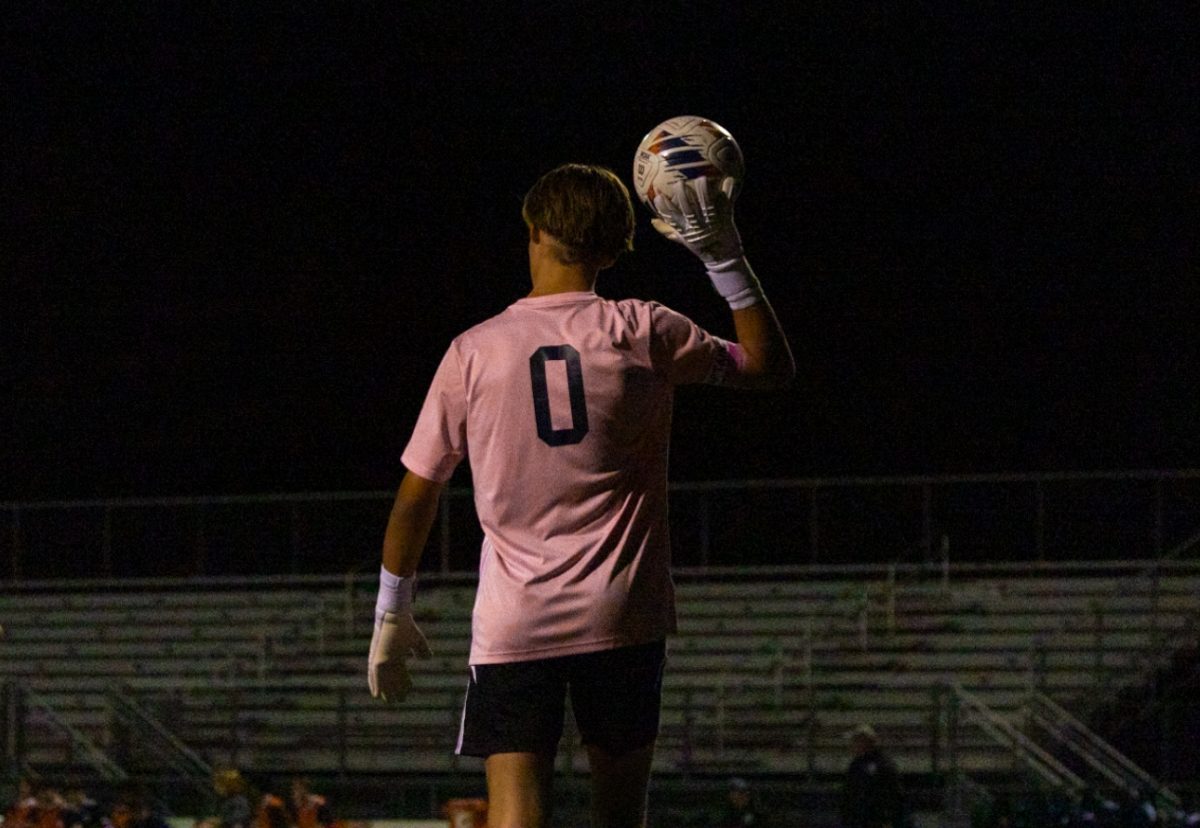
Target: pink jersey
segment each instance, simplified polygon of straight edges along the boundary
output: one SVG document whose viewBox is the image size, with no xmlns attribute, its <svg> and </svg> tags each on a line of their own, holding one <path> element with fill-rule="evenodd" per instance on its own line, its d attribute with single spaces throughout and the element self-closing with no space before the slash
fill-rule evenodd
<svg viewBox="0 0 1200 828">
<path fill-rule="evenodd" d="M 587 652 L 653 641 L 675 631 L 674 591 L 671 579 L 667 513 L 667 460 L 674 385 L 716 381 L 737 362 L 737 346 L 709 334 L 682 315 L 656 303 L 637 300 L 609 301 L 587 291 L 524 298 L 456 338 L 441 362 L 402 460 L 409 470 L 428 479 L 445 482 L 461 459 L 469 456 L 477 512 L 484 533 L 478 589 L 473 616 L 470 664 L 502 663 Z"/>
</svg>

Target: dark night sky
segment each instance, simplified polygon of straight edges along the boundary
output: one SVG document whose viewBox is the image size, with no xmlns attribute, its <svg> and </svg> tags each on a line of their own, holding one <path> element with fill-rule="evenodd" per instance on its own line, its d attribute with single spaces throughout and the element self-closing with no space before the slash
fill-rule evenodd
<svg viewBox="0 0 1200 828">
<path fill-rule="evenodd" d="M 796 386 L 778 395 L 744 397 L 713 389 L 684 389 L 679 398 L 673 460 L 676 479 L 1200 466 L 1200 401 L 1195 203 L 1198 77 L 1188 4 L 1018 11 L 1005 4 L 891 4 L 733 4 L 723 13 L 698 13 L 690 2 L 475 4 L 299 4 L 278 12 L 233 2 L 186 13 L 149 2 L 136 12 L 35 3 L 10 5 L 0 50 L 12 68 L 4 82 L 2 291 L 0 305 L 0 499 L 389 488 L 399 480 L 398 459 L 437 362 L 452 336 L 518 298 L 528 285 L 519 199 L 540 172 L 569 159 L 607 164 L 626 177 L 641 134 L 669 115 L 704 114 L 733 131 L 748 160 L 738 218 L 749 255 L 790 335 L 801 369 Z M 636 252 L 602 277 L 601 294 L 660 299 L 721 334 L 731 332 L 727 313 L 688 254 L 657 238 L 641 210 Z"/>
</svg>

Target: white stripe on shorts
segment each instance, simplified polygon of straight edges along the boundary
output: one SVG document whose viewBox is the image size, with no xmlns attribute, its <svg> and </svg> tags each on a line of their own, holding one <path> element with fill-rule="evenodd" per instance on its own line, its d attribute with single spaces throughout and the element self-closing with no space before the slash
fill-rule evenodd
<svg viewBox="0 0 1200 828">
<path fill-rule="evenodd" d="M 475 666 L 471 665 L 469 668 L 471 672 L 471 678 L 468 682 L 467 690 L 464 695 L 464 699 L 462 713 L 460 719 L 460 730 L 457 741 L 455 752 L 456 755 L 461 755 L 465 729 L 465 718 L 470 686 L 472 681 L 476 680 L 476 675 Z"/>
</svg>

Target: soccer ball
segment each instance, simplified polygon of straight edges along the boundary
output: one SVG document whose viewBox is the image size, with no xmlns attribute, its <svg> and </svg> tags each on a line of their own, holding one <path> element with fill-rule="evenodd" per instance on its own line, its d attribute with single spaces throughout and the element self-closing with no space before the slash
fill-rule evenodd
<svg viewBox="0 0 1200 828">
<path fill-rule="evenodd" d="M 714 121 L 696 116 L 680 116 L 666 120 L 647 133 L 638 146 L 633 165 L 633 186 L 640 200 L 654 211 L 654 197 L 671 183 L 706 177 L 716 179 L 717 183 L 728 177 L 734 178 L 733 198 L 737 197 L 744 174 L 744 159 L 738 144 L 730 133 Z"/>
</svg>

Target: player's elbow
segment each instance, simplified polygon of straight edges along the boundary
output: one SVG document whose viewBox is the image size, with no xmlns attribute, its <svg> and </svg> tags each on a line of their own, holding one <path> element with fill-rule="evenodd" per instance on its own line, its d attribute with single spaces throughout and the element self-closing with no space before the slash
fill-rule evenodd
<svg viewBox="0 0 1200 828">
<path fill-rule="evenodd" d="M 776 390 L 785 388 L 793 382 L 796 373 L 795 364 L 790 353 L 786 352 L 754 361 L 746 365 L 743 372 L 745 386 L 758 390 Z"/>
</svg>

